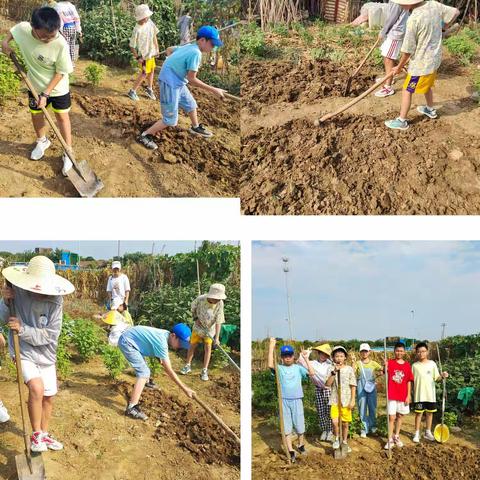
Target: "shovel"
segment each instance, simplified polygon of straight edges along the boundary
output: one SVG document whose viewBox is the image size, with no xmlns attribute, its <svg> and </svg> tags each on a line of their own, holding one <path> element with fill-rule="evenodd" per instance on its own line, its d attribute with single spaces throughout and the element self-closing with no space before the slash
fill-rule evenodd
<svg viewBox="0 0 480 480">
<path fill-rule="evenodd" d="M 436 425 L 434 432 L 434 436 L 437 442 L 441 443 L 445 443 L 449 438 L 449 430 L 448 426 L 444 424 L 444 416 L 446 400 L 446 380 L 444 377 L 442 380 L 442 405 L 441 420 L 441 424 Z M 438 342 L 436 346 L 437 350 L 438 358 L 439 362 L 440 372 L 442 372 L 442 367 L 440 353 L 439 349 Z"/>
<path fill-rule="evenodd" d="M 94 197 L 104 186 L 102 182 L 91 169 L 86 161 L 77 162 L 71 149 L 66 143 L 52 118 L 45 107 L 40 107 L 47 121 L 52 128 L 56 136 L 60 142 L 65 152 L 72 162 L 73 166 L 67 173 L 67 176 L 81 197 Z M 14 52 L 11 52 L 10 57 L 20 75 L 37 102 L 39 97 L 35 89 L 20 65 Z"/>
<path fill-rule="evenodd" d="M 277 360 L 275 357 L 274 362 L 275 376 L 277 388 L 277 391 L 279 407 L 280 426 L 282 441 L 282 446 L 287 457 L 288 464 L 291 464 L 291 459 L 287 443 L 286 438 L 284 427 L 283 404 L 283 400 L 280 381 L 278 370 Z"/>
<path fill-rule="evenodd" d="M 15 461 L 17 470 L 18 480 L 46 480 L 45 469 L 41 454 L 31 456 L 29 437 L 27 431 L 27 420 L 28 416 L 26 408 L 23 388 L 24 382 L 22 371 L 20 349 L 18 333 L 12 330 L 14 347 L 16 368 L 22 419 L 23 427 L 23 434 L 25 450 L 23 454 L 19 454 L 15 456 Z M 15 316 L 14 300 L 10 299 L 9 304 L 10 316 Z"/>
<path fill-rule="evenodd" d="M 343 96 L 347 96 L 349 92 L 351 85 L 351 83 L 353 79 L 357 74 L 366 62 L 378 45 L 380 38 L 377 38 L 376 42 L 370 50 L 357 68 L 349 77 L 346 84 L 344 91 Z"/>
<path fill-rule="evenodd" d="M 390 432 L 390 426 L 388 410 L 388 362 L 387 355 L 386 338 L 384 338 L 384 353 L 385 375 L 385 381 L 386 403 L 386 408 L 387 412 L 386 416 L 387 422 L 387 442 L 388 444 L 387 457 L 390 461 L 392 458 L 392 451 L 390 442 L 390 438 L 393 436 L 393 432 Z"/>
<path fill-rule="evenodd" d="M 343 427 L 341 411 L 342 407 L 341 408 L 342 403 L 341 398 L 341 385 L 340 370 L 338 370 L 337 375 L 337 394 L 338 398 L 337 401 L 339 417 L 338 418 L 338 424 L 339 432 L 340 446 L 338 449 L 334 449 L 334 459 L 342 459 L 346 457 L 348 453 L 348 447 L 343 441 Z"/>
</svg>

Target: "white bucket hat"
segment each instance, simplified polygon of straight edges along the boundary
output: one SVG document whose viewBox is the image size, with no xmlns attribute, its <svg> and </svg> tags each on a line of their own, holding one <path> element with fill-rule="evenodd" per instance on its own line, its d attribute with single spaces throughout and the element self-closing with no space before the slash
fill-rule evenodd
<svg viewBox="0 0 480 480">
<path fill-rule="evenodd" d="M 143 20 L 141 19 L 147 18 L 153 15 L 153 12 L 152 12 L 147 4 L 140 4 L 142 5 L 138 5 L 135 9 L 135 19 L 138 21 Z"/>
<path fill-rule="evenodd" d="M 225 286 L 221 284 L 217 283 L 218 284 L 212 284 L 209 289 L 209 291 L 207 295 L 207 298 L 222 300 L 226 299 L 227 298 L 225 294 Z"/>
<path fill-rule="evenodd" d="M 112 301 L 110 307 L 111 310 L 117 310 L 119 306 L 123 304 L 124 303 L 123 299 L 119 297 L 115 297 Z"/>
<path fill-rule="evenodd" d="M 414 5 L 420 3 L 421 3 L 425 0 L 392 0 L 394 4 L 395 3 L 396 3 L 400 5 Z"/>
<path fill-rule="evenodd" d="M 371 349 L 368 343 L 362 343 L 359 348 L 360 353 L 362 351 L 371 351 Z"/>
<path fill-rule="evenodd" d="M 54 263 L 48 258 L 44 256 L 35 256 L 30 261 L 27 266 L 13 266 L 5 268 L 2 273 L 5 279 L 12 284 L 24 290 L 45 295 L 66 295 L 74 292 L 75 288 L 71 282 L 61 276 L 56 274 Z"/>
<path fill-rule="evenodd" d="M 120 269 L 121 269 L 121 262 L 119 261 L 113 261 L 111 267 L 113 269 L 117 268 Z"/>
</svg>

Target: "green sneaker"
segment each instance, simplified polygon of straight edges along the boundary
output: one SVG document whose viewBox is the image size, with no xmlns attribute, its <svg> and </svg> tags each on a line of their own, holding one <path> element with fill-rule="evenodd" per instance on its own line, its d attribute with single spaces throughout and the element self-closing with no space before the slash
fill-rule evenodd
<svg viewBox="0 0 480 480">
<path fill-rule="evenodd" d="M 402 120 L 399 118 L 397 118 L 393 120 L 389 120 L 384 122 L 387 127 L 391 129 L 407 130 L 409 127 L 407 120 Z"/>
<path fill-rule="evenodd" d="M 418 106 L 417 109 L 418 112 L 432 119 L 436 119 L 438 116 L 438 115 L 435 109 L 427 106 Z"/>
</svg>

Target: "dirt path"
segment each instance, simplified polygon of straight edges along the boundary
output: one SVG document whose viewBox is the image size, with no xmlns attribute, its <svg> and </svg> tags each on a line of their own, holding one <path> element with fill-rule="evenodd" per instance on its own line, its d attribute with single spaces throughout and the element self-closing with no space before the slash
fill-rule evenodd
<svg viewBox="0 0 480 480">
<path fill-rule="evenodd" d="M 345 460 L 334 460 L 331 444 L 307 437 L 307 456 L 299 458 L 295 464 L 288 466 L 281 449 L 279 432 L 267 422 L 258 418 L 253 419 L 253 457 L 252 478 L 256 480 L 264 480 L 282 478 L 301 478 L 306 479 L 331 478 L 348 478 L 352 480 L 358 480 L 366 478 L 392 480 L 443 480 L 447 478 L 469 480 L 477 480 L 480 466 L 480 452 L 478 443 L 474 443 L 468 438 L 453 434 L 448 443 L 442 445 L 429 443 L 413 444 L 410 435 L 405 435 L 406 431 L 411 432 L 413 427 L 413 415 L 406 417 L 401 437 L 405 445 L 402 449 L 393 449 L 392 460 L 388 460 L 383 449 L 385 439 L 378 437 L 369 437 L 365 439 L 356 438 L 349 441 L 352 451 Z"/>
<path fill-rule="evenodd" d="M 432 122 L 416 112 L 416 106 L 422 103 L 423 96 L 415 96 L 410 114 L 411 126 L 407 132 L 389 131 L 383 124 L 384 120 L 398 116 L 400 92 L 383 100 L 372 95 L 344 114 L 319 127 L 312 125 L 315 119 L 349 101 L 340 96 L 351 68 L 347 65 L 336 66 L 326 61 L 315 62 L 304 59 L 299 65 L 278 61 L 244 62 L 241 93 L 245 99 L 241 114 L 242 134 L 242 170 L 241 191 L 242 209 L 245 214 L 478 214 L 480 210 L 480 140 L 478 134 L 480 110 L 471 96 L 472 92 L 466 71 L 450 58 L 446 58 L 434 91 L 439 118 Z M 364 91 L 380 72 L 368 69 L 352 83 L 352 96 Z M 396 81 L 396 88 L 401 89 L 402 77 Z M 259 77 L 265 78 L 260 86 Z"/>
<path fill-rule="evenodd" d="M 141 128 L 149 125 L 160 118 L 160 107 L 158 101 L 150 101 L 141 93 L 141 101 L 134 103 L 124 93 L 130 88 L 134 71 L 111 68 L 101 85 L 94 91 L 84 83 L 83 70 L 89 62 L 81 60 L 76 67 L 75 76 L 77 80 L 72 87 L 73 101 L 71 116 L 75 151 L 78 160 L 86 159 L 105 185 L 99 197 L 183 197 L 216 196 L 227 197 L 238 196 L 239 156 L 239 117 L 238 106 L 232 102 L 223 102 L 198 90 L 193 92 L 199 104 L 199 120 L 209 126 L 214 133 L 214 137 L 207 140 L 188 133 L 189 119 L 181 113 L 178 127 L 169 130 L 159 138 L 159 149 L 153 153 L 136 143 L 135 138 Z M 77 196 L 71 184 L 61 174 L 61 149 L 57 140 L 47 152 L 43 160 L 35 163 L 28 158 L 34 142 L 34 135 L 27 106 L 26 92 L 22 90 L 17 99 L 8 102 L 0 111 L 0 196 L 16 197 L 59 196 Z"/>
<path fill-rule="evenodd" d="M 114 384 L 108 380 L 105 369 L 99 360 L 94 360 L 86 364 L 77 365 L 69 380 L 62 384 L 57 398 L 51 430 L 65 445 L 64 451 L 43 454 L 48 480 L 83 480 L 88 477 L 100 480 L 161 479 L 239 480 L 239 450 L 192 400 L 187 399 L 177 387 L 161 373 L 156 380 L 161 391 L 145 390 L 142 400 L 142 405 L 149 418 L 145 423 L 127 418 L 123 414 L 125 407 L 125 393 L 130 392 L 134 379 L 129 375 L 123 375 L 118 384 Z M 201 382 L 197 374 L 185 377 L 185 383 L 195 389 L 201 398 L 207 401 L 232 429 L 239 433 L 239 399 L 239 389 L 238 376 L 228 370 L 218 371 L 213 370 L 210 382 Z M 17 397 L 17 385 L 11 380 L 6 371 L 0 371 L 1 399 L 8 407 L 12 418 L 10 422 L 0 425 L 0 480 L 16 480 L 14 455 L 22 450 L 21 423 Z M 176 371 L 183 362 L 172 354 L 172 358 Z"/>
</svg>

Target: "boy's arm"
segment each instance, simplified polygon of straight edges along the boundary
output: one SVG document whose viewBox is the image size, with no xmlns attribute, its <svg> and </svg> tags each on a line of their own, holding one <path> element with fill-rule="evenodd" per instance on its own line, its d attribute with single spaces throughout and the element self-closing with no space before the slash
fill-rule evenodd
<svg viewBox="0 0 480 480">
<path fill-rule="evenodd" d="M 301 355 L 305 362 L 306 368 L 310 377 L 314 377 L 315 376 L 315 372 L 309 360 L 309 352 L 306 350 L 305 350 L 301 352 Z"/>
<path fill-rule="evenodd" d="M 412 383 L 410 380 L 407 385 L 407 397 L 405 403 L 406 406 L 408 406 L 410 402 L 411 396 L 411 389 Z"/>
<path fill-rule="evenodd" d="M 391 74 L 393 71 L 393 75 L 398 75 L 402 70 L 409 60 L 411 56 L 411 54 L 409 53 L 403 53 L 402 51 L 402 55 L 400 60 L 397 66 L 392 69 Z"/>
<path fill-rule="evenodd" d="M 326 379 L 325 385 L 329 387 L 331 387 L 333 384 L 336 376 L 331 373 L 334 372 L 336 373 L 336 369 L 335 369 L 328 373 L 327 381 Z"/>
<path fill-rule="evenodd" d="M 187 387 L 178 377 L 172 368 L 169 359 L 160 359 L 160 362 L 164 368 L 167 374 L 184 392 L 188 397 L 193 398 L 195 394 L 195 391 Z"/>
<path fill-rule="evenodd" d="M 224 98 L 224 94 L 225 90 L 211 86 L 205 83 L 197 78 L 197 72 L 195 71 L 189 70 L 187 74 L 187 79 L 190 84 L 214 94 L 215 95 L 220 98 Z"/>
<path fill-rule="evenodd" d="M 350 385 L 351 393 L 351 401 L 349 407 L 350 410 L 353 410 L 355 406 L 355 400 L 356 390 L 356 386 L 354 385 Z"/>
<path fill-rule="evenodd" d="M 9 41 L 10 43 L 13 39 L 11 32 L 8 32 L 6 37 L 5 38 L 2 42 L 2 52 L 6 55 L 10 55 L 10 54 L 13 50 L 9 45 Z"/>
<path fill-rule="evenodd" d="M 389 6 L 389 15 L 385 22 L 383 27 L 379 34 L 379 39 L 385 38 L 400 16 L 402 12 L 402 7 L 397 4 L 391 3 Z"/>
<path fill-rule="evenodd" d="M 272 337 L 269 342 L 268 357 L 268 366 L 271 370 L 275 368 L 274 357 L 274 351 L 276 343 L 276 338 Z"/>
</svg>

